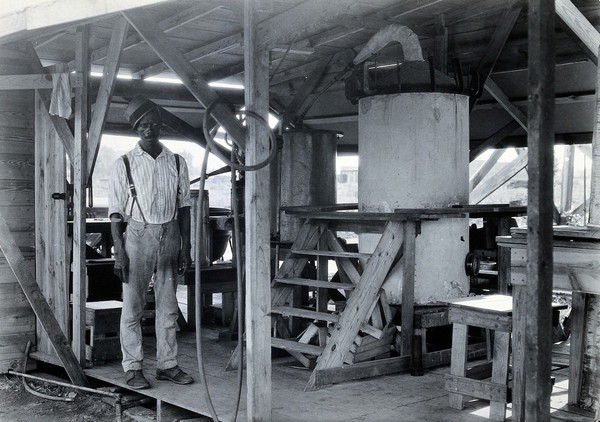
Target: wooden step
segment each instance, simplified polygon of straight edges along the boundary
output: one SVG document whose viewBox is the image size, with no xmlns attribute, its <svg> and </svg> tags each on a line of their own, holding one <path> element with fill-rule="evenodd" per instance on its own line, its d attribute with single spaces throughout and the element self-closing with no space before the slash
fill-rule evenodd
<svg viewBox="0 0 600 422">
<path fill-rule="evenodd" d="M 332 282 L 321 280 L 317 280 L 301 278 L 275 278 L 274 282 L 278 283 L 295 285 L 329 289 L 334 289 L 353 290 L 355 287 L 355 285 L 350 283 L 342 283 Z"/>
<path fill-rule="evenodd" d="M 291 249 L 292 254 L 300 255 L 317 256 L 321 256 L 337 258 L 362 258 L 367 259 L 371 257 L 371 254 L 364 253 L 350 252 L 340 252 L 325 250 L 318 250 L 296 249 Z"/>
<path fill-rule="evenodd" d="M 314 345 L 302 343 L 293 340 L 289 340 L 278 338 L 273 337 L 271 340 L 271 345 L 276 348 L 308 354 L 318 356 L 321 354 L 324 348 Z"/>
<path fill-rule="evenodd" d="M 284 306 L 279 306 L 271 308 L 271 313 L 278 314 L 285 316 L 299 317 L 308 319 L 324 321 L 336 323 L 339 319 L 339 315 L 334 314 L 303 309 Z"/>
</svg>

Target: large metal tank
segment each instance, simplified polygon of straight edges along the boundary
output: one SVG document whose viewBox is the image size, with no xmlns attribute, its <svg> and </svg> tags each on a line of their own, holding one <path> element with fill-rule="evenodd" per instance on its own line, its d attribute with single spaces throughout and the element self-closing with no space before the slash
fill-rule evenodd
<svg viewBox="0 0 600 422">
<path fill-rule="evenodd" d="M 359 100 L 359 175 L 358 188 L 359 210 L 367 212 L 392 212 L 398 208 L 424 208 L 445 207 L 455 204 L 468 204 L 469 197 L 468 168 L 468 97 L 456 94 L 428 92 L 424 93 L 401 93 L 366 97 Z M 426 303 L 466 295 L 469 290 L 469 281 L 464 270 L 464 260 L 469 248 L 468 237 L 468 219 L 446 218 L 431 222 L 423 222 L 416 244 L 415 302 Z M 402 264 L 390 276 L 384 287 L 391 302 L 400 304 L 402 296 Z M 359 246 L 361 252 L 373 252 L 380 235 L 360 235 Z"/>
<path fill-rule="evenodd" d="M 292 206 L 323 205 L 332 205 L 336 203 L 336 187 L 335 183 L 337 136 L 337 132 L 324 131 L 295 131 L 283 133 L 283 147 L 281 152 L 280 195 L 280 203 L 281 207 Z M 301 224 L 297 219 L 282 213 L 280 217 L 280 241 L 285 242 L 294 242 Z"/>
</svg>

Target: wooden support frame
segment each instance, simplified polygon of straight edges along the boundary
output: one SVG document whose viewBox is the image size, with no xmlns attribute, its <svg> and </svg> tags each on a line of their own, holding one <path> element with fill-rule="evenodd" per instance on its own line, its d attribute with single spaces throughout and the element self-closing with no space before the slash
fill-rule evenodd
<svg viewBox="0 0 600 422">
<path fill-rule="evenodd" d="M 591 58 L 597 63 L 598 53 L 600 46 L 600 34 L 596 29 L 585 17 L 570 0 L 555 0 L 556 13 L 561 19 L 570 29 L 581 40 L 582 44 L 586 47 L 586 51 Z"/>
<path fill-rule="evenodd" d="M 208 0 L 192 6 L 186 9 L 167 17 L 159 22 L 158 25 L 162 31 L 166 33 L 172 31 L 211 13 L 223 7 L 217 2 L 212 0 Z M 126 51 L 144 42 L 139 34 L 135 33 L 127 37 L 123 46 L 123 51 Z M 91 62 L 96 62 L 107 58 L 110 50 L 110 46 L 106 46 L 95 50 L 91 54 Z"/>
<path fill-rule="evenodd" d="M 100 145 L 103 129 L 108 113 L 117 75 L 119 69 L 122 50 L 128 31 L 129 25 L 126 19 L 121 17 L 117 22 L 113 30 L 109 44 L 104 70 L 92 116 L 88 135 L 87 158 L 87 175 L 89 179 L 92 175 Z"/>
<path fill-rule="evenodd" d="M 490 78 L 488 78 L 484 86 L 485 88 L 498 102 L 519 124 L 526 132 L 528 130 L 527 125 L 527 117 L 518 107 L 511 103 L 508 97 L 496 83 Z"/>
<path fill-rule="evenodd" d="M 485 51 L 484 55 L 480 61 L 478 67 L 478 72 L 482 75 L 484 84 L 487 82 L 495 64 L 520 14 L 523 7 L 521 0 L 512 0 L 505 11 L 500 21 L 493 34 L 489 44 Z M 473 110 L 477 102 L 477 98 L 470 100 L 470 110 Z"/>
<path fill-rule="evenodd" d="M 52 77 L 61 75 L 61 73 L 42 73 L 40 74 L 12 75 L 0 75 L 0 90 L 13 90 L 34 89 L 38 90 L 43 89 L 52 89 L 53 87 Z M 71 86 L 75 88 L 81 87 L 82 81 L 81 75 L 76 73 L 68 74 Z"/>
<path fill-rule="evenodd" d="M 206 81 L 199 76 L 195 69 L 185 56 L 176 49 L 145 10 L 139 9 L 135 11 L 122 12 L 125 17 L 163 61 L 180 77 L 183 83 L 200 103 L 207 107 L 215 101 L 219 100 L 218 94 L 211 89 Z M 245 130 L 241 123 L 225 104 L 220 103 L 213 108 L 213 115 L 216 121 L 223 126 L 240 148 L 245 149 Z"/>
<path fill-rule="evenodd" d="M 59 135 L 69 159 L 73 159 L 74 137 L 65 119 L 61 118 L 61 117 L 49 115 L 52 123 L 56 131 Z M 28 42 L 26 45 L 26 51 L 29 58 L 32 70 L 38 73 L 45 73 L 45 69 L 42 64 L 32 44 Z M 47 113 L 50 108 L 51 96 L 49 91 L 40 89 L 37 92 L 45 107 Z"/>
<path fill-rule="evenodd" d="M 69 377 L 74 384 L 82 386 L 89 386 L 88 381 L 69 344 L 40 289 L 29 269 L 28 265 L 14 240 L 14 238 L 9 229 L 4 217 L 0 214 L 0 249 L 1 249 L 38 319 L 41 323 L 46 331 L 49 339 L 55 349 L 62 364 Z"/>
<path fill-rule="evenodd" d="M 470 191 L 473 191 L 490 171 L 496 164 L 500 158 L 506 151 L 502 149 L 495 149 L 487 159 L 481 166 L 473 175 L 470 179 L 469 183 L 470 187 Z"/>
<path fill-rule="evenodd" d="M 90 64 L 89 59 L 89 27 L 85 25 L 77 27 L 76 36 L 76 68 L 83 76 L 83 87 L 76 90 L 75 95 L 75 127 L 73 157 L 72 161 L 73 169 L 73 259 L 72 263 L 73 287 L 72 305 L 73 309 L 73 336 L 72 341 L 74 353 L 82 364 L 85 362 L 85 305 L 87 296 L 86 281 L 86 245 L 85 241 L 86 229 L 86 197 L 87 175 L 87 141 L 88 119 L 88 85 Z"/>
<path fill-rule="evenodd" d="M 403 222 L 395 221 L 389 221 L 377 246 L 361 276 L 361 280 L 347 302 L 346 307 L 347 311 L 342 314 L 337 324 L 338 329 L 333 332 L 324 351 L 319 358 L 317 365 L 306 386 L 306 390 L 317 388 L 316 378 L 318 370 L 342 366 L 347 354 L 354 339 L 369 315 L 370 306 L 376 299 L 383 282 L 402 246 L 401 240 L 403 232 Z M 343 331 L 338 327 L 344 327 Z"/>
<path fill-rule="evenodd" d="M 528 165 L 529 169 L 528 194 L 528 239 L 527 254 L 528 258 L 526 296 L 528 311 L 528 318 L 518 324 L 526 323 L 527 335 L 525 339 L 525 419 L 532 422 L 549 420 L 551 386 L 550 382 L 551 364 L 552 331 L 551 326 L 551 312 L 553 265 L 553 186 L 554 108 L 554 82 L 555 62 L 554 58 L 555 4 L 554 0 L 529 0 L 528 17 L 528 84 L 530 103 L 528 113 Z M 518 415 L 513 415 L 514 420 L 520 420 Z"/>
<path fill-rule="evenodd" d="M 512 162 L 508 163 L 492 177 L 482 182 L 470 192 L 470 204 L 477 204 L 490 195 L 497 189 L 513 177 L 520 171 L 524 169 L 528 164 L 528 154 L 526 150 L 517 156 Z"/>
<path fill-rule="evenodd" d="M 493 148 L 500 143 L 503 139 L 507 137 L 517 129 L 520 127 L 519 123 L 514 120 L 505 125 L 489 137 L 482 142 L 476 147 L 471 149 L 469 153 L 469 161 L 471 162 L 476 159 L 479 155 L 489 148 Z"/>
<path fill-rule="evenodd" d="M 246 322 L 247 368 L 247 419 L 255 421 L 271 421 L 272 415 L 271 370 L 271 337 L 270 333 L 271 321 L 271 288 L 270 219 L 264 217 L 269 215 L 270 197 L 270 170 L 268 166 L 259 170 L 247 173 L 245 191 L 246 219 Z M 269 97 L 268 51 L 257 44 L 257 17 L 254 12 L 258 7 L 258 0 L 246 0 L 244 4 L 244 35 L 245 97 L 246 109 L 258 114 L 267 122 L 268 117 Z M 268 127 L 254 118 L 247 119 L 246 145 L 246 163 L 250 165 L 263 161 L 269 156 L 269 144 Z"/>
</svg>

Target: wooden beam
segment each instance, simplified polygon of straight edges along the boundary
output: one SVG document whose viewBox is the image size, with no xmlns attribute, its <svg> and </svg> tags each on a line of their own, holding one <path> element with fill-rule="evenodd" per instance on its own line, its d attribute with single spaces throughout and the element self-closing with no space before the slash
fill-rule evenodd
<svg viewBox="0 0 600 422">
<path fill-rule="evenodd" d="M 74 138 L 66 120 L 58 116 L 49 115 L 51 121 L 62 142 L 68 156 L 72 161 L 73 157 L 73 152 Z M 45 69 L 42 64 L 32 44 L 27 42 L 26 47 L 26 52 L 29 58 L 31 70 L 37 73 L 46 73 Z M 51 97 L 50 91 L 39 89 L 37 92 L 46 109 L 46 113 L 50 109 Z"/>
<path fill-rule="evenodd" d="M 553 0 L 529 0 L 528 45 L 528 96 L 530 100 L 528 112 L 528 165 L 529 169 L 527 218 L 528 226 L 527 253 L 528 258 L 526 296 L 528 315 L 526 322 L 525 353 L 525 419 L 530 422 L 550 420 L 551 369 L 552 323 L 551 313 L 553 268 L 553 197 L 554 104 L 554 77 L 555 69 L 554 46 L 555 27 L 554 23 L 555 5 Z"/>
<path fill-rule="evenodd" d="M 75 38 L 76 70 L 84 76 L 84 86 L 75 90 L 75 126 L 73 158 L 72 162 L 73 168 L 73 250 L 72 257 L 73 293 L 72 299 L 73 315 L 73 350 L 81 363 L 85 363 L 85 307 L 87 294 L 86 289 L 86 238 L 86 203 L 87 169 L 87 139 L 88 117 L 88 94 L 87 85 L 90 71 L 89 54 L 89 27 L 85 25 L 77 28 Z"/>
<path fill-rule="evenodd" d="M 600 34 L 596 29 L 570 0 L 555 0 L 555 4 L 556 12 L 563 22 L 573 31 L 586 47 L 586 51 L 589 56 L 593 56 L 597 62 L 600 43 Z"/>
<path fill-rule="evenodd" d="M 215 0 L 206 0 L 202 2 L 185 9 L 179 12 L 169 16 L 158 22 L 158 25 L 163 32 L 167 33 L 185 25 L 222 8 Z M 143 43 L 143 39 L 136 32 L 126 38 L 123 47 L 123 51 L 127 51 L 138 45 Z M 110 49 L 109 45 L 95 50 L 91 53 L 91 63 L 100 61 L 106 58 Z"/>
<path fill-rule="evenodd" d="M 53 89 L 52 77 L 62 75 L 59 73 L 46 73 L 44 74 L 9 75 L 0 75 L 0 90 L 12 90 L 35 89 Z M 72 88 L 81 87 L 82 81 L 81 74 L 69 74 L 70 83 Z"/>
<path fill-rule="evenodd" d="M 514 120 L 513 120 L 501 128 L 496 132 L 488 138 L 484 140 L 476 147 L 471 149 L 469 153 L 469 158 L 470 162 L 474 160 L 482 153 L 489 148 L 493 148 L 501 142 L 513 132 L 520 127 L 519 123 Z"/>
<path fill-rule="evenodd" d="M 269 215 L 270 195 L 270 170 L 268 166 L 257 171 L 247 172 L 245 185 L 246 251 L 245 261 L 247 278 L 246 289 L 246 319 L 247 375 L 247 419 L 254 421 L 272 421 L 271 363 L 271 306 L 270 219 L 264 217 Z M 257 44 L 257 22 L 255 12 L 259 4 L 259 0 L 245 0 L 244 5 L 244 26 L 245 96 L 246 108 L 268 120 L 269 94 L 269 52 Z M 246 164 L 251 165 L 262 161 L 269 156 L 269 146 L 268 128 L 254 118 L 247 119 Z"/>
<path fill-rule="evenodd" d="M 302 107 L 312 92 L 321 81 L 334 57 L 335 56 L 331 56 L 326 60 L 320 61 L 318 66 L 315 67 L 307 77 L 300 88 L 287 106 L 285 112 L 286 120 L 293 122 L 301 115 Z"/>
<path fill-rule="evenodd" d="M 226 37 L 189 51 L 183 56 L 191 63 L 201 60 L 211 55 L 223 53 L 229 50 L 240 47 L 243 42 L 243 34 L 237 33 Z M 133 78 L 148 78 L 160 74 L 169 69 L 169 67 L 165 62 L 159 62 L 137 71 L 132 74 Z M 210 78 L 206 78 L 205 79 L 210 80 Z"/>
<path fill-rule="evenodd" d="M 434 38 L 434 65 L 436 69 L 445 74 L 447 73 L 448 69 L 448 31 L 445 20 L 444 14 L 436 15 L 435 24 L 436 34 Z"/>
<path fill-rule="evenodd" d="M 121 16 L 117 21 L 113 29 L 109 45 L 107 58 L 99 88 L 92 116 L 88 135 L 87 154 L 87 176 L 91 179 L 99 149 L 104 125 L 106 121 L 119 68 L 122 50 L 129 27 L 127 20 Z"/>
<path fill-rule="evenodd" d="M 192 65 L 167 38 L 145 10 L 139 9 L 134 12 L 123 12 L 124 16 L 167 65 L 179 76 L 183 83 L 200 103 L 207 107 L 219 98 L 218 94 L 211 89 L 206 81 L 201 79 Z M 213 110 L 213 115 L 216 121 L 223 126 L 240 148 L 244 149 L 245 143 L 245 130 L 241 123 L 223 103 L 216 105 Z"/>
<path fill-rule="evenodd" d="M 89 386 L 88 381 L 71 348 L 54 315 L 33 276 L 24 257 L 19 249 L 9 228 L 2 214 L 0 212 L 0 248 L 32 308 L 34 312 L 46 331 L 51 342 L 57 353 L 59 358 L 69 377 L 74 384 L 82 386 Z"/>
<path fill-rule="evenodd" d="M 491 78 L 488 78 L 484 86 L 485 88 L 512 117 L 518 122 L 521 127 L 527 131 L 527 116 L 516 106 L 511 103 L 508 97 L 502 90 Z M 554 98 L 553 101 L 554 104 Z"/>
<path fill-rule="evenodd" d="M 470 179 L 469 183 L 471 193 L 475 187 L 476 188 L 483 179 L 490 171 L 496 164 L 501 156 L 506 152 L 502 149 L 495 149 L 485 162 L 483 163 Z"/>
<path fill-rule="evenodd" d="M 588 225 L 596 226 L 600 226 L 600 137 L 600 67 L 598 67 L 597 74 L 596 97 L 596 108 L 595 135 L 592 139 L 592 158 L 591 181 L 590 206 L 589 218 Z"/>
<path fill-rule="evenodd" d="M 501 17 L 499 23 L 496 27 L 489 43 L 478 65 L 477 71 L 482 76 L 484 85 L 487 81 L 506 43 L 507 39 L 515 24 L 520 14 L 523 7 L 523 0 L 512 0 Z M 470 110 L 473 110 L 479 98 L 472 98 L 470 102 Z"/>
<path fill-rule="evenodd" d="M 404 248 L 404 266 L 402 286 L 402 314 L 401 347 L 400 356 L 412 355 L 413 338 L 414 330 L 414 304 L 415 274 L 416 242 L 417 231 L 416 228 L 416 221 L 405 221 L 403 230 Z"/>
<path fill-rule="evenodd" d="M 526 167 L 528 162 L 528 156 L 527 152 L 523 152 L 510 163 L 508 163 L 493 176 L 482 182 L 470 193 L 470 204 L 478 204 L 500 187 L 511 179 L 520 171 Z"/>
</svg>

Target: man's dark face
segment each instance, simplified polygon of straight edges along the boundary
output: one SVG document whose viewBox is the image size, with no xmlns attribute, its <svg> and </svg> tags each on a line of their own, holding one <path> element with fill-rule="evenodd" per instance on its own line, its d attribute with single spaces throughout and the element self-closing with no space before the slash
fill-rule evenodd
<svg viewBox="0 0 600 422">
<path fill-rule="evenodd" d="M 151 144 L 158 143 L 159 139 L 162 122 L 158 111 L 154 110 L 142 117 L 142 118 L 137 126 L 136 131 L 141 141 L 149 145 Z"/>
</svg>

